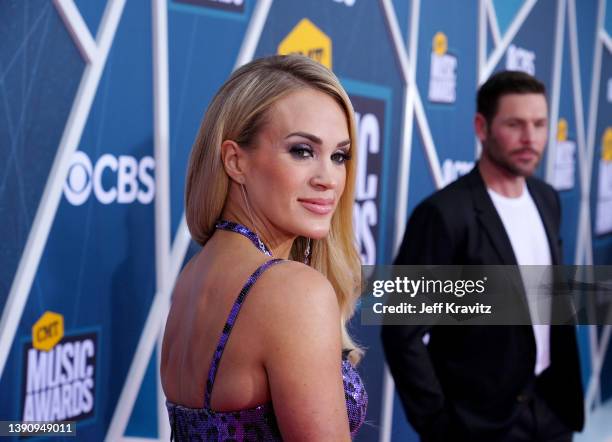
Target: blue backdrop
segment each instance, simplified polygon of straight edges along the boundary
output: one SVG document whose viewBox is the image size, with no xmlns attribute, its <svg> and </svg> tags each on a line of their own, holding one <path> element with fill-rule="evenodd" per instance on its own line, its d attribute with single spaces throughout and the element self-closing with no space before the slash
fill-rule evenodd
<svg viewBox="0 0 612 442">
<path fill-rule="evenodd" d="M 238 63 L 289 49 L 302 52 L 332 67 L 347 90 L 357 111 L 361 153 L 354 221 L 363 263 L 390 263 L 407 217 L 420 200 L 470 169 L 479 153 L 472 126 L 477 86 L 495 71 L 508 68 L 530 71 L 547 84 L 551 118 L 549 150 L 537 173 L 559 189 L 563 206 L 562 236 L 566 263 L 611 264 L 612 256 L 612 0 L 317 0 L 155 0 L 151 2 L 116 0 L 0 0 L 0 309 L 0 420 L 76 420 L 79 440 L 167 438 L 169 434 L 158 377 L 158 347 L 173 282 L 183 262 L 198 249 L 188 241 L 183 220 L 183 191 L 187 159 L 201 119 L 211 97 Z M 376 327 L 362 326 L 356 317 L 350 328 L 369 351 L 360 368 L 370 395 L 368 422 L 357 440 L 417 440 L 395 395 L 385 393 L 385 368 Z M 611 328 L 581 327 L 579 331 L 589 419 L 582 441 L 612 435 L 606 420 L 612 417 L 612 358 L 607 350 Z"/>
</svg>

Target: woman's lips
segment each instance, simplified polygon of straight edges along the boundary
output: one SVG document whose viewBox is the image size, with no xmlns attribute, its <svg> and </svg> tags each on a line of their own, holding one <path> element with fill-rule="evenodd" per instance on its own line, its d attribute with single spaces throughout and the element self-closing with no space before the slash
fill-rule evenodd
<svg viewBox="0 0 612 442">
<path fill-rule="evenodd" d="M 301 199 L 297 200 L 302 204 L 302 206 L 311 212 L 320 215 L 324 215 L 328 214 L 332 212 L 334 208 L 334 199 L 327 199 L 317 198 L 315 199 Z"/>
</svg>

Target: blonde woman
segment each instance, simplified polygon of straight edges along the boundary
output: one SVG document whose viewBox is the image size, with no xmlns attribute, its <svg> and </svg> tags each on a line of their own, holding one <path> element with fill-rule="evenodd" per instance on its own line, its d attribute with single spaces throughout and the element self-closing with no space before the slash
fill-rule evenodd
<svg viewBox="0 0 612 442">
<path fill-rule="evenodd" d="M 344 326 L 353 313 L 359 290 L 359 259 L 353 242 L 352 211 L 357 154 L 354 115 L 348 96 L 330 70 L 305 57 L 294 55 L 258 59 L 238 69 L 220 89 L 207 110 L 191 154 L 186 185 L 186 218 L 193 239 L 204 247 L 185 267 L 176 284 L 164 337 L 161 373 L 173 435 L 178 440 L 243 440 L 348 441 L 364 421 L 367 395 L 354 366 L 362 353 L 351 339 Z"/>
</svg>

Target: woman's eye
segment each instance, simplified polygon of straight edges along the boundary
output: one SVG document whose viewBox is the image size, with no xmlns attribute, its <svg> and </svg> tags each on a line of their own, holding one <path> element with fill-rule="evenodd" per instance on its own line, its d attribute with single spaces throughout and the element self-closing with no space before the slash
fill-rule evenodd
<svg viewBox="0 0 612 442">
<path fill-rule="evenodd" d="M 351 159 L 351 157 L 349 153 L 343 152 L 335 152 L 331 157 L 332 161 L 333 161 L 338 164 L 342 164 Z"/>
<path fill-rule="evenodd" d="M 290 150 L 290 152 L 294 157 L 302 159 L 312 157 L 313 155 L 312 149 L 310 147 L 301 145 L 296 145 L 298 146 L 293 146 Z"/>
</svg>

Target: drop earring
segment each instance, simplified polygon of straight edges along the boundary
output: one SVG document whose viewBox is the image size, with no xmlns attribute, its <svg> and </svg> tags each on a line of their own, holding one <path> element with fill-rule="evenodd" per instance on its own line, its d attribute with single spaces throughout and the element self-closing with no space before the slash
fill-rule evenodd
<svg viewBox="0 0 612 442">
<path fill-rule="evenodd" d="M 304 259 L 303 263 L 308 265 L 310 264 L 311 246 L 311 239 L 309 238 L 307 238 L 307 243 L 306 248 L 304 252 Z"/>
</svg>

